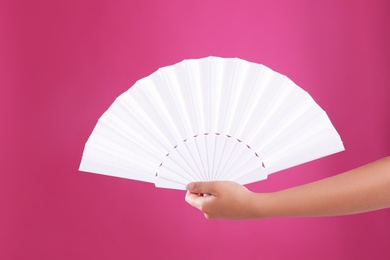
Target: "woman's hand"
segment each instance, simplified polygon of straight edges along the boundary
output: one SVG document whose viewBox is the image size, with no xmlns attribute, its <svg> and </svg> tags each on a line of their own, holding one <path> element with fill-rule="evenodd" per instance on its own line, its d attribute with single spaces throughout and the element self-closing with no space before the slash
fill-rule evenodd
<svg viewBox="0 0 390 260">
<path fill-rule="evenodd" d="M 254 202 L 258 205 L 262 202 L 259 198 L 259 194 L 256 194 L 250 191 L 243 186 L 237 183 L 229 181 L 215 181 L 213 182 L 200 182 L 190 183 L 187 188 L 186 200 L 188 203 L 202 211 L 207 219 L 223 218 L 234 219 L 238 219 L 257 218 L 261 216 L 256 212 Z"/>
</svg>

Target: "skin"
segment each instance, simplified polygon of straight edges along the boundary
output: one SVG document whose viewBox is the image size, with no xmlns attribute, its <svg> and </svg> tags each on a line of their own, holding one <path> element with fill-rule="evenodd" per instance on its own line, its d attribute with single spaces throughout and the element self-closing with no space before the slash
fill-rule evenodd
<svg viewBox="0 0 390 260">
<path fill-rule="evenodd" d="M 280 191 L 268 193 L 256 193 L 252 192 L 240 184 L 228 181 L 202 182 L 189 183 L 185 200 L 191 205 L 203 212 L 207 219 L 225 218 L 230 219 L 244 219 L 280 217 L 300 217 L 333 216 L 361 213 L 390 207 L 390 156 L 355 169 L 322 180 Z M 211 194 L 205 197 L 201 194 Z"/>
</svg>

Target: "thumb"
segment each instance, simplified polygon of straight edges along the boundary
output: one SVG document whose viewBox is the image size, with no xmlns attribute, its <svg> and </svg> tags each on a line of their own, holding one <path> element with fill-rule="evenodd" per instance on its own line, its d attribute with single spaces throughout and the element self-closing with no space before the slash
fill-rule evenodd
<svg viewBox="0 0 390 260">
<path fill-rule="evenodd" d="M 216 190 L 215 186 L 216 184 L 217 183 L 212 181 L 210 182 L 194 182 L 190 183 L 187 185 L 187 189 L 192 193 L 208 194 L 215 195 Z"/>
</svg>

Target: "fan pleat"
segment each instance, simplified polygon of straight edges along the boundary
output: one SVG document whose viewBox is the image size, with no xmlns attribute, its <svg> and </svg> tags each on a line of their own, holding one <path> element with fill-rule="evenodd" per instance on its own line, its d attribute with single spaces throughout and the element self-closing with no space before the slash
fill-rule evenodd
<svg viewBox="0 0 390 260">
<path fill-rule="evenodd" d="M 104 146 L 96 139 L 95 142 L 86 144 L 86 148 L 88 152 L 88 157 L 83 158 L 80 168 L 82 170 L 87 170 L 91 172 L 132 179 L 153 182 L 153 176 L 152 171 L 153 167 L 141 157 L 134 153 L 130 153 L 128 152 L 113 146 L 108 148 L 106 147 L 112 144 L 106 141 Z"/>
<path fill-rule="evenodd" d="M 127 119 L 128 124 L 140 133 L 143 134 L 147 133 L 148 135 L 152 137 L 155 142 L 160 144 L 167 151 L 173 147 L 175 140 L 173 136 L 169 132 L 164 124 L 159 125 L 160 119 L 154 112 L 151 107 L 143 106 L 147 104 L 138 94 L 137 88 L 132 88 L 130 92 L 125 92 L 117 102 L 121 104 L 131 115 Z"/>
</svg>

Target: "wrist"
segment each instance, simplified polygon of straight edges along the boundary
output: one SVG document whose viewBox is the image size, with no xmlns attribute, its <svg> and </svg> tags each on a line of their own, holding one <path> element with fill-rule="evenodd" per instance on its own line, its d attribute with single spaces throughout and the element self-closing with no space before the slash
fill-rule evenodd
<svg viewBox="0 0 390 260">
<path fill-rule="evenodd" d="M 261 219 L 274 217 L 278 214 L 276 214 L 276 209 L 277 203 L 275 202 L 275 198 L 274 193 L 253 193 L 252 196 L 250 204 L 251 206 L 253 218 L 257 218 Z"/>
</svg>

